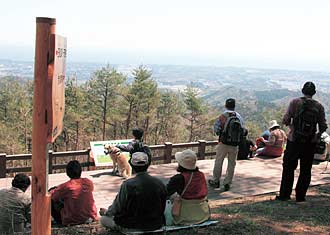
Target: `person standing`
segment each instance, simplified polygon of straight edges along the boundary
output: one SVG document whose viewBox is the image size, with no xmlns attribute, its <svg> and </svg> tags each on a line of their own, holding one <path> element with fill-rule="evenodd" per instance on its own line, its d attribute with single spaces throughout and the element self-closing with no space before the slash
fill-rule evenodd
<svg viewBox="0 0 330 235">
<path fill-rule="evenodd" d="M 242 141 L 243 135 L 243 126 L 244 122 L 243 119 L 239 113 L 235 111 L 235 99 L 230 98 L 225 101 L 225 110 L 216 121 L 214 125 L 214 130 L 217 135 L 219 135 L 219 142 L 216 149 L 216 157 L 214 165 L 213 174 L 213 179 L 210 179 L 208 182 L 211 187 L 218 188 L 220 187 L 220 181 L 222 170 L 223 162 L 226 155 L 228 159 L 228 164 L 226 174 L 224 181 L 224 187 L 225 191 L 228 191 L 232 182 L 233 177 L 235 168 L 238 151 L 238 144 Z"/>
<path fill-rule="evenodd" d="M 285 153 L 284 151 L 282 178 L 281 181 L 280 194 L 274 199 L 284 201 L 290 200 L 294 179 L 294 172 L 296 169 L 298 164 L 298 160 L 300 160 L 300 171 L 295 190 L 296 194 L 296 201 L 301 202 L 306 201 L 305 197 L 311 180 L 311 171 L 316 141 L 327 128 L 325 116 L 324 107 L 317 101 L 312 98 L 316 91 L 315 83 L 309 81 L 305 83 L 302 89 L 303 97 L 293 99 L 290 103 L 288 108 L 283 118 L 283 124 L 289 126 L 288 138 Z"/>
</svg>

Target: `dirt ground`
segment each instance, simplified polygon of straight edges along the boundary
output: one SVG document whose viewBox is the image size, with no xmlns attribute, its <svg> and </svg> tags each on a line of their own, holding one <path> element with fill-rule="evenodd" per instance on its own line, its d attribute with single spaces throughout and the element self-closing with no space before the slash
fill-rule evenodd
<svg viewBox="0 0 330 235">
<path fill-rule="evenodd" d="M 297 204 L 294 200 L 285 202 L 275 201 L 275 194 L 271 194 L 254 196 L 237 199 L 212 201 L 210 203 L 212 214 L 212 220 L 219 220 L 219 223 L 208 227 L 170 232 L 165 234 L 178 235 L 184 235 L 189 234 L 204 235 L 233 234 L 237 235 L 256 234 L 260 235 L 281 234 L 304 234 L 308 235 L 325 234 L 330 234 L 330 184 L 310 187 L 305 202 Z M 107 231 L 96 224 L 92 226 L 83 226 L 67 228 L 53 228 L 52 234 L 57 235 L 86 234 L 95 235 L 120 234 L 116 232 Z"/>
</svg>

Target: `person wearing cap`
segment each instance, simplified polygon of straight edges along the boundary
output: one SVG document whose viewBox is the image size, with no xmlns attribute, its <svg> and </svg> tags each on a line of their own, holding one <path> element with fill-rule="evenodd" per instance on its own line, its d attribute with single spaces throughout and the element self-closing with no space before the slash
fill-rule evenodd
<svg viewBox="0 0 330 235">
<path fill-rule="evenodd" d="M 236 163 L 238 151 L 239 149 L 238 144 L 235 146 L 224 143 L 221 139 L 222 134 L 221 134 L 224 129 L 225 131 L 225 126 L 227 119 L 231 117 L 231 116 L 235 116 L 239 119 L 241 127 L 243 127 L 244 123 L 243 119 L 239 113 L 235 111 L 235 99 L 230 98 L 225 101 L 225 110 L 216 121 L 214 125 L 214 130 L 219 136 L 219 142 L 216 148 L 216 157 L 213 170 L 213 178 L 208 180 L 209 185 L 214 188 L 220 188 L 220 178 L 221 178 L 223 162 L 225 157 L 227 157 L 228 161 L 227 169 L 226 174 L 224 181 L 224 190 L 227 191 L 229 190 L 233 179 Z M 219 128 L 219 131 L 215 130 Z M 243 136 L 243 130 L 242 132 L 242 138 Z"/>
<path fill-rule="evenodd" d="M 320 103 L 312 98 L 316 91 L 315 83 L 309 81 L 305 83 L 302 89 L 303 97 L 293 99 L 290 103 L 286 112 L 283 118 L 283 124 L 289 126 L 288 138 L 286 148 L 283 159 L 283 166 L 280 190 L 280 194 L 274 199 L 284 201 L 290 200 L 290 198 L 294 181 L 294 172 L 297 167 L 299 159 L 300 161 L 300 168 L 299 175 L 295 190 L 296 194 L 296 202 L 302 202 L 306 200 L 305 198 L 311 179 L 311 171 L 317 136 L 327 130 L 324 108 Z M 307 139 L 299 138 L 298 131 L 295 130 L 294 125 L 299 117 L 297 114 L 299 110 L 307 104 L 314 110 L 315 110 L 316 122 L 312 128 L 312 133 Z M 315 132 L 318 128 L 318 133 Z"/>
<path fill-rule="evenodd" d="M 200 171 L 196 165 L 197 159 L 196 153 L 190 149 L 175 153 L 175 158 L 178 163 L 177 171 L 180 173 L 171 177 L 166 187 L 167 188 L 168 196 L 170 196 L 176 193 L 180 195 L 182 199 L 182 204 L 180 214 L 179 216 L 173 216 L 173 222 L 176 224 L 194 224 L 201 223 L 209 219 L 210 213 L 207 198 L 208 191 L 207 189 L 207 185 L 204 173 Z"/>
<path fill-rule="evenodd" d="M 261 136 L 258 140 L 262 142 L 265 146 L 262 148 L 257 149 L 256 154 L 256 156 L 260 156 L 277 157 L 281 156 L 283 152 L 285 143 L 286 143 L 287 137 L 285 133 L 280 127 L 276 120 L 271 120 L 269 126 L 270 135 L 267 141 L 262 137 Z"/>
<path fill-rule="evenodd" d="M 17 174 L 12 181 L 12 187 L 8 189 L 1 189 L 0 192 L 0 234 L 25 234 L 26 228 L 26 224 L 31 222 L 31 198 L 29 194 L 25 193 L 29 187 L 31 183 L 30 179 L 27 175 L 23 174 Z"/>
<path fill-rule="evenodd" d="M 165 218 L 164 213 L 167 194 L 165 186 L 160 179 L 151 176 L 146 172 L 150 164 L 149 162 L 150 156 L 145 152 L 133 152 L 131 158 L 130 163 L 132 168 L 136 174 L 135 176 L 123 182 L 117 195 L 113 203 L 108 209 L 102 208 L 100 210 L 101 219 L 100 220 L 101 225 L 113 230 L 130 231 L 152 231 L 161 228 L 165 223 Z"/>
</svg>

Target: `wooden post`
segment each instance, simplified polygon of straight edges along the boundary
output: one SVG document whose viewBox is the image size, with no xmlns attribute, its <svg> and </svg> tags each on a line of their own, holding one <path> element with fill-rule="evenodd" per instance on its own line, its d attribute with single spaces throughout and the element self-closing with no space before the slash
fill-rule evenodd
<svg viewBox="0 0 330 235">
<path fill-rule="evenodd" d="M 0 156 L 0 178 L 6 178 L 6 155 L 5 153 L 1 153 Z"/>
<path fill-rule="evenodd" d="M 172 157 L 172 143 L 170 142 L 165 142 L 164 145 L 165 143 L 164 156 L 164 163 L 171 163 Z"/>
<path fill-rule="evenodd" d="M 53 166 L 53 152 L 51 149 L 48 153 L 49 158 L 48 161 L 48 165 L 49 169 L 48 167 L 48 173 L 51 174 L 52 174 Z"/>
<path fill-rule="evenodd" d="M 47 141 L 48 119 L 51 114 L 49 110 L 47 110 L 47 96 L 51 95 L 47 93 L 49 83 L 48 80 L 48 68 L 50 37 L 51 34 L 55 34 L 56 19 L 37 17 L 36 20 L 36 40 L 35 55 L 34 78 L 33 116 L 32 139 L 32 235 L 51 235 L 51 225 L 50 196 L 48 193 L 48 154 Z"/>
<path fill-rule="evenodd" d="M 87 160 L 88 166 L 87 167 L 87 171 L 90 171 L 90 163 L 91 165 L 90 159 L 90 155 L 91 149 L 92 148 L 88 147 L 87 152 Z"/>
<path fill-rule="evenodd" d="M 198 143 L 199 141 L 198 152 L 198 159 L 201 160 L 205 159 L 206 142 L 205 140 L 204 140 L 199 140 Z"/>
</svg>

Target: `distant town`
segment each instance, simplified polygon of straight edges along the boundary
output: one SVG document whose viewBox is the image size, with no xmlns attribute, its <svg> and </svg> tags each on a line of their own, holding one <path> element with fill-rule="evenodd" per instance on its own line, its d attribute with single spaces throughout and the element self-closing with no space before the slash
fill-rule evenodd
<svg viewBox="0 0 330 235">
<path fill-rule="evenodd" d="M 228 67 L 195 66 L 175 65 L 153 65 L 144 65 L 152 71 L 152 77 L 158 84 L 159 88 L 163 89 L 180 90 L 184 89 L 188 85 L 193 85 L 199 88 L 203 91 L 207 89 L 212 90 L 216 90 L 225 86 L 233 86 L 238 89 L 247 90 L 260 91 L 278 89 L 287 89 L 295 91 L 300 89 L 301 84 L 306 81 L 310 80 L 315 82 L 319 91 L 326 93 L 330 92 L 330 72 L 301 71 L 293 70 L 261 69 L 256 68 Z M 32 61 L 0 60 L 0 78 L 6 76 L 12 76 L 31 79 L 33 78 L 33 67 L 34 65 Z M 95 71 L 107 65 L 99 63 L 67 63 L 67 77 L 75 76 L 78 83 L 83 83 L 91 78 Z M 111 64 L 113 67 L 127 76 L 129 82 L 131 79 L 131 72 L 139 65 Z"/>
</svg>

